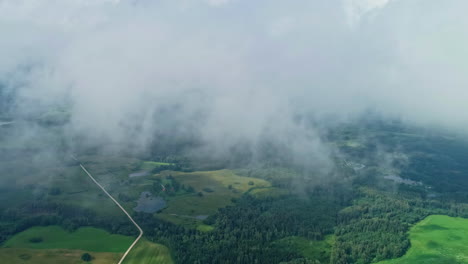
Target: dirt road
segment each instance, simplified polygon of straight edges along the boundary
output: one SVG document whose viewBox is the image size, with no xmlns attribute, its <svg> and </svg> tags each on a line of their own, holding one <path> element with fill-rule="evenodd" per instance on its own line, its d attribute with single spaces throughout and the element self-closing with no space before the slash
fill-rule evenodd
<svg viewBox="0 0 468 264">
<path fill-rule="evenodd" d="M 112 197 L 102 185 L 98 183 L 94 177 L 88 172 L 84 166 L 81 163 L 79 164 L 82 169 L 91 179 L 114 203 L 123 211 L 139 231 L 139 235 L 136 239 L 130 246 L 124 254 L 118 263 L 118 264 L 122 264 L 124 260 L 129 253 L 141 238 L 143 235 L 143 231 L 141 228 L 134 220 L 130 215 L 120 204 L 117 200 Z M 72 157 L 74 160 L 79 162 L 73 155 Z"/>
</svg>

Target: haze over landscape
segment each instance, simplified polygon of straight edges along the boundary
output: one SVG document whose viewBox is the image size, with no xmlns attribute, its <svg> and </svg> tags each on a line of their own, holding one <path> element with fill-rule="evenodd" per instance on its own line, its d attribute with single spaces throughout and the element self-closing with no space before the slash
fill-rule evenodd
<svg viewBox="0 0 468 264">
<path fill-rule="evenodd" d="M 81 255 L 89 251 L 95 263 L 117 263 L 138 233 L 134 226 L 85 174 L 82 165 L 99 181 L 146 232 L 128 263 L 382 263 L 467 263 L 454 253 L 442 260 L 441 252 L 449 250 L 464 252 L 463 246 L 442 242 L 468 225 L 463 218 L 468 216 L 468 143 L 468 88 L 468 32 L 467 1 L 458 0 L 281 0 L 258 1 L 236 0 L 0 0 L 0 189 L 6 193 L 0 196 L 0 257 L 11 257 L 10 263 L 79 263 Z M 89 233 L 101 233 L 103 242 L 111 236 L 119 236 L 117 246 L 99 247 L 78 242 Z M 44 249 L 58 259 L 46 260 L 32 251 Z M 79 257 L 65 260 L 53 250 L 66 250 Z M 58 235 L 49 241 L 44 228 L 53 228 Z M 433 222 L 441 228 L 430 230 L 424 227 Z M 413 252 L 426 251 L 426 259 Z"/>
<path fill-rule="evenodd" d="M 0 7 L 2 33 L 0 73 L 6 90 L 17 95 L 14 110 L 23 115 L 38 113 L 37 109 L 49 105 L 70 106 L 71 130 L 95 139 L 110 137 L 117 140 L 136 140 L 130 130 L 139 126 L 137 139 L 143 144 L 158 130 L 166 130 L 168 126 L 177 125 L 181 133 L 199 133 L 208 140 L 223 141 L 227 138 L 256 138 L 269 126 L 287 133 L 294 115 L 312 114 L 318 118 L 331 115 L 334 120 L 348 119 L 369 110 L 405 120 L 465 129 L 467 118 L 463 111 L 468 95 L 466 91 L 467 78 L 463 71 L 466 67 L 466 19 L 463 13 L 465 1 L 449 1 L 442 6 L 439 1 L 372 0 L 322 1 L 198 1 L 13 1 L 3 0 Z M 171 111 L 172 121 L 158 121 L 164 110 Z"/>
</svg>

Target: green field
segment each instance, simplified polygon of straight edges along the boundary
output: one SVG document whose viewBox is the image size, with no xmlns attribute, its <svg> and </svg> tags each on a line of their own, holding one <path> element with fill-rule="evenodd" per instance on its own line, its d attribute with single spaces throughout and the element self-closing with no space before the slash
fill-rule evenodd
<svg viewBox="0 0 468 264">
<path fill-rule="evenodd" d="M 88 252 L 94 257 L 93 264 L 105 264 L 116 263 L 134 240 L 132 237 L 111 234 L 101 229 L 87 227 L 81 228 L 74 232 L 68 232 L 57 226 L 49 226 L 47 227 L 33 227 L 16 235 L 4 243 L 0 251 L 0 259 L 4 260 L 8 260 L 8 263 L 84 263 L 79 259 L 83 253 Z M 130 253 L 126 259 L 125 264 L 132 264 L 137 263 L 148 264 L 173 263 L 169 249 L 162 245 L 153 243 L 143 238 Z M 42 241 L 36 243 L 32 242 L 34 238 L 41 238 Z"/>
<path fill-rule="evenodd" d="M 153 243 L 145 239 L 141 239 L 138 243 L 132 250 L 129 254 L 126 259 L 123 263 L 126 264 L 172 264 L 173 262 L 168 248 L 164 246 L 159 244 Z"/>
<path fill-rule="evenodd" d="M 159 175 L 155 176 L 164 179 L 166 175 L 170 174 L 180 183 L 194 188 L 195 193 L 191 194 L 184 194 L 169 198 L 168 203 L 168 207 L 161 213 L 157 215 L 159 218 L 189 227 L 195 228 L 200 222 L 194 217 L 202 215 L 205 216 L 213 214 L 219 209 L 233 204 L 232 199 L 238 198 L 244 193 L 253 188 L 268 188 L 272 185 L 267 181 L 255 178 L 240 176 L 229 170 L 221 170 L 217 171 L 209 171 L 188 173 L 168 171 L 164 172 Z M 196 194 L 200 192 L 204 195 L 200 197 Z M 204 191 L 209 188 L 210 192 Z"/>
<path fill-rule="evenodd" d="M 212 226 L 204 224 L 199 224 L 201 225 L 198 225 L 196 229 L 199 231 L 204 232 L 209 232 L 213 230 L 215 228 Z"/>
<path fill-rule="evenodd" d="M 134 238 L 127 236 L 111 234 L 103 230 L 89 227 L 80 228 L 74 232 L 66 232 L 63 228 L 56 226 L 49 226 L 45 227 L 33 227 L 17 234 L 3 244 L 2 248 L 18 248 L 41 249 L 74 249 L 91 251 L 96 252 L 125 252 L 134 240 Z M 35 243 L 30 240 L 36 238 L 41 238 L 41 241 Z"/>
<path fill-rule="evenodd" d="M 403 257 L 395 259 L 379 262 L 379 264 L 447 264 L 468 263 L 468 219 L 457 218 L 441 215 L 433 215 L 426 218 L 411 228 L 410 233 L 411 247 Z"/>
<path fill-rule="evenodd" d="M 1 263 L 16 264 L 65 264 L 63 263 L 72 264 L 84 264 L 88 263 L 97 264 L 113 264 L 117 263 L 123 254 L 121 253 L 94 252 L 88 251 L 64 249 L 34 249 L 12 248 L 0 248 L 0 255 Z M 85 262 L 81 260 L 81 256 L 86 252 L 89 253 L 93 258 L 92 262 Z"/>
</svg>

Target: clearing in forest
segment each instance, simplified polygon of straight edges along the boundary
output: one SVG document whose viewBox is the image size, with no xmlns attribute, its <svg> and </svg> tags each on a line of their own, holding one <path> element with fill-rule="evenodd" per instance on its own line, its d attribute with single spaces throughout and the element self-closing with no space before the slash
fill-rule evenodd
<svg viewBox="0 0 468 264">
<path fill-rule="evenodd" d="M 403 257 L 395 259 L 379 262 L 379 264 L 447 264 L 468 263 L 468 219 L 451 217 L 443 215 L 433 215 L 426 218 L 411 228 L 409 235 L 411 243 L 411 247 Z"/>
<path fill-rule="evenodd" d="M 231 170 L 219 170 L 217 171 L 207 171 L 186 173 L 182 172 L 166 171 L 156 176 L 161 179 L 165 179 L 169 175 L 182 185 L 189 186 L 194 189 L 194 193 L 178 195 L 172 197 L 168 197 L 168 206 L 157 216 L 163 219 L 190 227 L 196 227 L 200 221 L 210 215 L 216 213 L 218 209 L 233 204 L 232 201 L 252 189 L 267 188 L 271 188 L 271 183 L 261 179 L 241 176 L 237 175 Z"/>
</svg>

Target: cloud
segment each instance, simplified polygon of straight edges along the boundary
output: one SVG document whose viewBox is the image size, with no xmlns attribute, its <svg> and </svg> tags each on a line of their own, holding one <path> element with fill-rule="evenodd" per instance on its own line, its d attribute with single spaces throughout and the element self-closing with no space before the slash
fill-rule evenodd
<svg viewBox="0 0 468 264">
<path fill-rule="evenodd" d="M 214 153 L 224 153 L 242 141 L 258 146 L 262 138 L 268 136 L 291 147 L 298 153 L 306 153 L 304 146 L 319 149 L 319 133 L 311 124 L 301 120 L 305 116 L 330 122 L 355 117 L 372 108 L 386 116 L 401 117 L 409 122 L 442 125 L 464 130 L 468 121 L 465 103 L 468 99 L 466 69 L 467 56 L 466 19 L 463 13 L 468 4 L 455 0 L 442 4 L 435 0 L 393 1 L 291 0 L 210 2 L 223 8 L 214 8 L 206 1 L 57 1 L 47 0 L 25 1 L 2 0 L 0 4 L 0 32 L 3 37 L 0 47 L 0 78 L 19 91 L 17 106 L 24 112 L 37 112 L 36 106 L 67 104 L 71 109 L 70 133 L 82 136 L 93 142 L 130 142 L 143 147 L 154 140 L 154 136 L 165 134 L 177 138 L 197 137 Z"/>
<path fill-rule="evenodd" d="M 383 8 L 393 0 L 344 0 L 344 5 L 349 25 L 354 26 L 359 23 L 362 18 L 372 12 Z"/>
<path fill-rule="evenodd" d="M 227 4 L 233 0 L 206 0 L 207 3 L 214 6 L 219 6 Z"/>
</svg>

